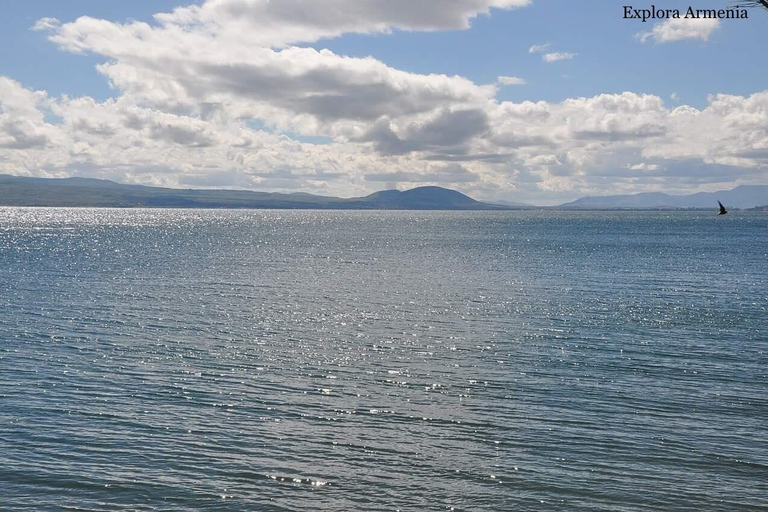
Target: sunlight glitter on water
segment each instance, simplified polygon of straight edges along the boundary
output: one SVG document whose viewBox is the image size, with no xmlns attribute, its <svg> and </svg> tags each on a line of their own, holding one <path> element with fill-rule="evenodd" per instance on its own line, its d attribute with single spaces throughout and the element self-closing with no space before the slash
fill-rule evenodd
<svg viewBox="0 0 768 512">
<path fill-rule="evenodd" d="M 0 209 L 0 330 L 0 484 L 7 507 L 72 508 L 146 511 L 155 508 L 237 510 L 541 510 L 753 510 L 768 493 L 766 338 L 768 327 L 768 215 L 746 215 L 716 224 L 701 214 L 605 213 L 312 212 L 18 209 Z"/>
</svg>

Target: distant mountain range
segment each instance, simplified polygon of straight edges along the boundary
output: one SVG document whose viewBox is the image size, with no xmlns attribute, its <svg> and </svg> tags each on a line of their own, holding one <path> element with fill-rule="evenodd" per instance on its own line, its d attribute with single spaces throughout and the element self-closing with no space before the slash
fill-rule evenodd
<svg viewBox="0 0 768 512">
<path fill-rule="evenodd" d="M 687 195 L 671 195 L 663 193 L 642 193 L 636 194 L 586 197 L 554 207 L 537 207 L 518 202 L 502 201 L 491 203 L 477 201 L 460 192 L 435 186 L 420 187 L 405 191 L 387 190 L 356 198 L 341 198 L 300 193 L 273 193 L 238 190 L 176 189 L 136 185 L 126 185 L 107 180 L 84 178 L 66 178 L 58 179 L 22 177 L 0 174 L 0 206 L 120 207 L 217 208 L 325 209 L 455 210 L 515 210 L 535 208 L 565 210 L 664 209 L 715 209 L 719 199 L 730 209 L 768 209 L 768 186 L 758 185 L 740 186 L 731 190 Z"/>
<path fill-rule="evenodd" d="M 503 210 L 511 208 L 505 206 L 479 202 L 457 191 L 431 186 L 415 188 L 407 191 L 389 190 L 379 192 L 360 198 L 341 198 L 320 196 L 303 193 L 286 194 L 233 190 L 174 189 L 136 185 L 126 185 L 106 180 L 79 178 L 47 179 L 0 175 L 0 206 L 110 207 L 227 208 L 341 209 L 449 210 Z"/>
<path fill-rule="evenodd" d="M 671 195 L 663 193 L 642 193 L 630 195 L 620 195 L 585 197 L 578 200 L 560 205 L 558 209 L 675 209 L 698 208 L 717 208 L 717 201 L 720 201 L 729 208 L 746 209 L 768 204 L 768 186 L 762 185 L 745 185 L 729 190 L 707 193 L 703 192 L 689 195 Z"/>
</svg>

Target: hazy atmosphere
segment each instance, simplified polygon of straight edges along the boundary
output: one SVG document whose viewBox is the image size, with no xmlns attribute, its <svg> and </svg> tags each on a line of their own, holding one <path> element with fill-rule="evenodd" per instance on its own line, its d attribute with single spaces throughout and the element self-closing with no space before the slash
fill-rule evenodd
<svg viewBox="0 0 768 512">
<path fill-rule="evenodd" d="M 749 8 L 749 19 L 624 19 L 623 6 L 614 1 L 569 2 L 540 0 L 390 1 L 212 0 L 190 4 L 168 1 L 105 2 L 99 1 L 58 2 L 46 1 L 4 3 L 0 37 L 0 173 L 23 176 L 104 178 L 126 183 L 191 188 L 235 188 L 275 192 L 304 192 L 345 197 L 360 196 L 383 189 L 436 185 L 456 189 L 479 200 L 558 204 L 584 196 L 658 191 L 684 195 L 768 182 L 768 75 L 761 41 L 768 25 L 768 12 Z M 728 7 L 726 0 L 698 1 L 695 7 L 720 9 Z M 681 1 L 664 6 L 687 9 Z"/>
</svg>

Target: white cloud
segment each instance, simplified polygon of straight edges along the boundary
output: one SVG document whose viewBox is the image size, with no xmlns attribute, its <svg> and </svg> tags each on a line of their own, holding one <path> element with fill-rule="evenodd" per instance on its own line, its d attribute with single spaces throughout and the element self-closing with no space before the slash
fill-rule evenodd
<svg viewBox="0 0 768 512">
<path fill-rule="evenodd" d="M 576 53 L 560 52 L 548 52 L 541 56 L 544 62 L 550 63 L 562 60 L 567 60 L 572 59 L 578 55 Z M 529 53 L 540 53 L 545 52 L 551 48 L 552 44 L 548 42 L 547 43 L 534 45 L 529 48 Z"/>
<path fill-rule="evenodd" d="M 656 164 L 650 164 L 644 162 L 636 164 L 632 165 L 633 164 L 627 164 L 627 168 L 631 170 L 650 171 L 654 171 L 659 170 L 660 166 Z"/>
<path fill-rule="evenodd" d="M 550 63 L 562 60 L 568 60 L 572 59 L 578 55 L 576 53 L 558 52 L 554 52 L 550 53 L 547 53 L 542 56 L 542 60 L 548 63 Z"/>
<path fill-rule="evenodd" d="M 25 150 L 37 148 L 44 148 L 58 139 L 56 129 L 44 121 L 44 110 L 48 105 L 48 96 L 43 92 L 35 92 L 24 88 L 17 82 L 6 77 L 0 76 L 0 149 L 18 149 Z"/>
<path fill-rule="evenodd" d="M 768 165 L 768 90 L 747 97 L 719 94 L 710 97 L 708 106 L 704 109 L 700 110 L 687 106 L 680 106 L 670 111 L 666 121 L 670 136 L 659 140 L 657 144 L 643 148 L 643 154 L 650 158 L 681 159 L 698 159 L 705 163 L 756 169 L 765 169 Z"/>
<path fill-rule="evenodd" d="M 49 31 L 58 29 L 60 23 L 58 19 L 50 17 L 45 17 L 36 21 L 36 22 L 31 28 L 31 30 L 38 31 Z"/>
<path fill-rule="evenodd" d="M 553 202 L 564 193 L 637 192 L 667 186 L 678 192 L 693 192 L 716 182 L 768 181 L 768 90 L 748 97 L 717 95 L 701 111 L 685 105 L 670 110 L 658 96 L 628 92 L 550 102 L 499 102 L 496 87 L 526 83 L 522 78 L 500 76 L 496 85 L 479 85 L 463 77 L 404 72 L 373 58 L 350 58 L 327 51 L 289 45 L 345 32 L 385 32 L 392 29 L 433 30 L 466 27 L 473 17 L 490 9 L 522 6 L 528 1 L 486 0 L 439 2 L 447 10 L 432 18 L 424 9 L 438 1 L 343 3 L 365 12 L 346 13 L 339 0 L 292 10 L 283 7 L 300 1 L 210 0 L 202 5 L 182 8 L 158 17 L 160 25 L 113 22 L 86 17 L 63 25 L 49 18 L 36 24 L 65 50 L 104 56 L 99 69 L 116 89 L 116 98 L 100 102 L 90 98 L 53 97 L 0 76 L 0 172 L 44 176 L 87 175 L 129 182 L 173 186 L 220 186 L 347 195 L 367 194 L 387 182 L 444 184 L 481 197 L 515 196 L 521 200 Z M 294 134 L 330 136 L 332 144 L 310 144 L 297 141 Z M 541 53 L 546 62 L 575 57 L 575 53 Z"/>
<path fill-rule="evenodd" d="M 363 137 L 357 139 L 362 142 L 373 142 L 377 151 L 383 154 L 395 155 L 423 151 L 445 152 L 462 154 L 467 152 L 471 141 L 486 134 L 490 128 L 487 112 L 483 109 L 468 109 L 458 110 L 446 108 L 429 117 L 421 117 L 417 119 L 409 119 L 393 120 L 387 117 L 380 118 Z"/>
<path fill-rule="evenodd" d="M 539 53 L 544 51 L 550 48 L 551 47 L 551 43 L 547 42 L 548 43 L 532 45 L 529 49 L 529 53 Z"/>
<path fill-rule="evenodd" d="M 157 16 L 166 23 L 160 28 L 137 22 L 121 24 L 84 17 L 56 28 L 49 38 L 68 51 L 97 53 L 111 60 L 97 67 L 123 94 L 157 108 L 175 111 L 225 111 L 231 116 L 260 118 L 273 128 L 313 135 L 360 136 L 370 122 L 383 115 L 400 116 L 428 113 L 448 104 L 469 107 L 490 101 L 496 93 L 495 86 L 479 86 L 459 76 L 423 75 L 400 71 L 372 58 L 352 58 L 310 48 L 288 47 L 278 50 L 264 46 L 254 46 L 254 36 L 263 45 L 292 40 L 284 34 L 270 34 L 270 21 L 250 15 L 231 20 L 243 2 L 217 0 L 193 7 L 178 9 L 171 15 Z M 451 20 L 463 19 L 490 6 L 524 5 L 522 0 L 475 0 L 459 4 Z M 403 12 L 383 8 L 385 4 L 368 2 L 374 20 L 399 19 Z M 247 3 L 273 16 L 288 16 L 276 2 L 259 1 Z M 325 25 L 337 30 L 357 30 L 353 27 L 344 28 L 346 18 L 330 8 Z M 309 22 L 298 9 L 294 14 L 298 19 L 280 26 L 286 29 Z M 314 38 L 309 28 L 296 32 L 308 39 Z M 413 28 L 417 26 L 419 7 L 413 7 L 416 11 Z M 375 26 L 389 27 L 384 20 Z M 371 20 L 362 19 L 361 28 Z M 446 20 L 445 27 L 456 25 Z"/>
<path fill-rule="evenodd" d="M 509 9 L 527 6 L 532 0 L 420 0 L 416 2 L 409 0 L 327 0 L 320 2 L 301 0 L 207 0 L 203 4 L 176 8 L 173 12 L 156 14 L 155 18 L 163 27 L 157 30 L 144 23 L 134 23 L 121 26 L 117 30 L 139 33 L 147 37 L 154 37 L 157 32 L 170 32 L 166 36 L 181 37 L 188 36 L 189 32 L 206 33 L 214 36 L 220 42 L 231 43 L 237 41 L 251 46 L 276 48 L 298 43 L 314 42 L 322 38 L 331 38 L 347 33 L 387 33 L 394 29 L 413 31 L 428 31 L 468 29 L 472 19 L 480 14 L 488 14 L 493 9 Z M 90 49 L 105 30 L 110 30 L 109 22 L 83 17 L 73 23 L 64 25 L 57 42 L 73 50 Z M 87 36 L 82 42 L 75 39 L 78 34 Z"/>
<path fill-rule="evenodd" d="M 524 85 L 528 82 L 523 78 L 507 76 L 500 76 L 496 79 L 499 84 L 507 86 L 512 85 Z"/>
<path fill-rule="evenodd" d="M 0 172 L 58 177 L 76 173 L 128 182 L 173 186 L 223 186 L 347 195 L 365 194 L 380 187 L 382 182 L 437 183 L 484 195 L 516 194 L 531 198 L 555 198 L 564 193 L 601 193 L 609 183 L 611 190 L 629 193 L 661 186 L 668 174 L 679 192 L 694 191 L 714 180 L 723 181 L 723 170 L 713 174 L 705 169 L 733 168 L 731 180 L 766 180 L 768 172 L 768 91 L 747 97 L 715 95 L 703 111 L 684 106 L 668 110 L 658 96 L 628 93 L 569 99 L 559 103 L 537 102 L 490 102 L 470 110 L 452 110 L 446 107 L 431 114 L 380 119 L 370 125 L 366 135 L 346 142 L 343 137 L 328 145 L 305 144 L 276 133 L 250 128 L 245 120 L 219 112 L 206 120 L 198 115 L 176 114 L 136 104 L 129 95 L 101 102 L 88 98 L 49 98 L 45 93 L 32 91 L 9 79 L 0 79 L 2 106 L 0 129 Z M 46 109 L 63 120 L 54 126 L 43 120 Z"/>
<path fill-rule="evenodd" d="M 670 18 L 663 22 L 658 24 L 650 31 L 636 34 L 636 38 L 644 43 L 651 39 L 658 43 L 663 43 L 676 41 L 686 39 L 693 39 L 708 40 L 710 36 L 720 25 L 720 20 L 713 18 Z"/>
</svg>

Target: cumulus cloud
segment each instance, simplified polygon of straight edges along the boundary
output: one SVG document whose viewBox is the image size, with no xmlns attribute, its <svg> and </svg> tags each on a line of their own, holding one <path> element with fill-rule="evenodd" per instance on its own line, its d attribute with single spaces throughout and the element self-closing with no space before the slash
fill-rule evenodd
<svg viewBox="0 0 768 512">
<path fill-rule="evenodd" d="M 401 171 L 378 173 L 372 173 L 365 176 L 366 181 L 390 183 L 395 183 L 404 182 L 412 184 L 433 183 L 451 184 L 462 183 L 473 183 L 480 180 L 479 176 L 473 173 L 460 164 L 454 163 L 442 165 L 428 168 L 426 172 L 421 173 L 417 172 L 407 172 Z"/>
<path fill-rule="evenodd" d="M 768 171 L 768 91 L 747 97 L 716 95 L 702 111 L 686 106 L 669 109 L 658 96 L 627 93 L 569 99 L 562 102 L 490 102 L 479 108 L 455 110 L 445 107 L 429 114 L 398 118 L 380 117 L 358 138 L 327 145 L 304 144 L 288 136 L 250 127 L 248 121 L 219 114 L 204 119 L 196 114 L 172 113 L 137 104 L 128 95 L 98 103 L 90 98 L 50 98 L 44 93 L 29 90 L 12 80 L 1 79 L 2 116 L 13 116 L 13 123 L 0 122 L 0 171 L 52 176 L 80 173 L 129 182 L 174 186 L 231 186 L 269 190 L 304 190 L 308 192 L 348 195 L 365 194 L 380 187 L 377 183 L 443 184 L 493 197 L 516 191 L 530 197 L 553 197 L 572 191 L 597 193 L 609 183 L 613 190 L 638 191 L 644 175 L 658 179 L 674 171 L 677 183 L 688 183 L 691 190 L 722 177 L 722 168 L 746 180 L 766 179 Z M 46 123 L 44 119 L 47 110 L 62 120 L 57 126 Z M 681 179 L 683 166 L 688 164 L 698 178 Z M 718 172 L 709 172 L 707 166 L 717 166 Z"/>
<path fill-rule="evenodd" d="M 768 164 L 768 90 L 748 97 L 720 94 L 711 96 L 707 107 L 701 111 L 688 106 L 681 106 L 670 111 L 667 122 L 671 137 L 665 137 L 657 144 L 643 148 L 643 154 L 654 158 L 677 159 L 698 159 L 706 163 L 756 169 L 765 168 Z"/>
<path fill-rule="evenodd" d="M 32 91 L 24 88 L 17 82 L 6 77 L 0 77 L 0 148 L 13 149 L 23 149 L 44 148 L 56 138 L 56 129 L 44 121 L 44 110 L 48 105 L 48 98 L 46 93 Z"/>
<path fill-rule="evenodd" d="M 578 139 L 597 140 L 634 140 L 661 136 L 666 133 L 665 115 L 666 110 L 660 97 L 650 95 L 639 95 L 632 93 L 617 94 L 604 94 L 591 98 L 582 98 L 564 101 L 563 108 L 565 117 L 564 122 L 570 129 L 573 136 Z"/>
<path fill-rule="evenodd" d="M 49 38 L 68 51 L 97 53 L 111 60 L 97 67 L 115 87 L 136 100 L 163 110 L 205 112 L 224 110 L 230 115 L 268 120 L 272 128 L 313 135 L 357 136 L 367 129 L 366 124 L 382 116 L 405 116 L 431 112 L 448 104 L 469 107 L 488 102 L 496 93 L 495 85 L 480 86 L 462 77 L 433 74 L 425 75 L 400 71 L 372 58 L 353 58 L 337 55 L 327 50 L 293 47 L 274 49 L 272 43 L 292 40 L 269 35 L 270 21 L 252 14 L 251 9 L 283 19 L 289 12 L 283 12 L 283 2 L 245 2 L 213 0 L 202 5 L 179 9 L 168 15 L 157 15 L 165 23 L 159 27 L 137 22 L 122 24 L 85 17 L 55 27 Z M 455 2 L 454 16 L 439 23 L 450 27 L 489 7 L 508 7 L 527 3 L 520 0 Z M 400 10 L 389 11 L 390 2 L 360 2 L 370 8 L 369 18 L 384 27 L 399 26 Z M 342 31 L 355 31 L 341 10 L 335 14 L 330 9 L 325 23 Z M 299 19 L 279 25 L 283 28 L 294 26 L 304 27 L 296 33 L 305 35 L 304 40 L 313 38 L 304 25 L 311 23 L 297 9 L 294 13 Z M 417 15 L 411 28 L 420 28 Z M 252 35 L 267 39 L 254 41 Z M 364 16 L 360 26 L 368 26 Z M 238 25 L 249 22 L 247 29 Z M 234 16 L 243 9 L 243 16 Z"/>
<path fill-rule="evenodd" d="M 542 60 L 548 63 L 556 62 L 563 60 L 568 60 L 572 59 L 578 55 L 576 53 L 560 52 L 554 52 L 550 53 L 547 53 L 542 56 Z"/>
<path fill-rule="evenodd" d="M 49 140 L 47 136 L 36 128 L 29 120 L 13 121 L 0 116 L 0 148 L 21 149 L 28 149 L 37 147 L 42 148 L 48 145 Z"/>
<path fill-rule="evenodd" d="M 468 110 L 455 110 L 445 109 L 431 119 L 407 124 L 399 126 L 387 117 L 383 117 L 377 121 L 365 136 L 359 139 L 362 142 L 373 142 L 377 151 L 383 154 L 404 154 L 416 151 L 466 152 L 466 145 L 472 138 L 481 136 L 489 130 L 488 114 L 483 110 L 478 109 Z"/>
<path fill-rule="evenodd" d="M 216 31 L 225 27 L 227 32 L 236 34 L 238 38 L 246 37 L 253 45 L 277 47 L 303 42 L 314 42 L 321 38 L 335 37 L 345 33 L 385 33 L 395 29 L 415 31 L 455 30 L 469 28 L 471 20 L 479 14 L 488 14 L 493 9 L 508 9 L 528 6 L 532 0 L 422 0 L 415 2 L 408 0 L 389 0 L 385 2 L 378 0 L 328 0 L 321 2 L 311 2 L 304 0 L 208 0 L 204 4 L 178 8 L 170 13 L 158 14 L 154 17 L 166 27 L 196 27 L 205 26 L 207 30 Z"/>
<path fill-rule="evenodd" d="M 66 51 L 98 55 L 104 59 L 98 68 L 115 89 L 115 97 L 102 102 L 86 97 L 54 97 L 0 76 L 0 172 L 45 176 L 86 175 L 128 182 L 172 186 L 220 186 L 339 195 L 363 195 L 390 183 L 441 184 L 489 199 L 515 196 L 518 200 L 553 202 L 564 193 L 636 192 L 663 186 L 670 175 L 678 193 L 692 191 L 728 177 L 730 183 L 768 180 L 768 91 L 746 96 L 714 95 L 701 110 L 684 105 L 669 108 L 659 96 L 629 92 L 568 99 L 558 102 L 498 101 L 498 87 L 526 83 L 522 78 L 501 75 L 493 85 L 479 85 L 464 77 L 404 72 L 373 58 L 352 58 L 326 51 L 292 45 L 347 33 L 385 33 L 392 30 L 439 30 L 467 28 L 475 15 L 527 5 L 527 0 L 324 1 L 210 0 L 156 16 L 157 23 L 120 23 L 84 17 L 66 24 L 46 17 L 34 26 Z M 549 51 L 548 44 L 529 48 L 549 63 L 576 55 Z M 304 136 L 322 136 L 330 144 L 310 144 Z"/>
<path fill-rule="evenodd" d="M 124 45 L 125 40 L 159 42 L 168 39 L 177 41 L 195 36 L 198 41 L 215 40 L 221 45 L 231 46 L 281 48 L 294 44 L 315 42 L 323 38 L 337 37 L 346 33 L 387 33 L 395 29 L 411 31 L 427 31 L 469 29 L 472 19 L 481 14 L 489 14 L 492 9 L 511 9 L 529 5 L 532 0 L 422 0 L 415 2 L 408 0 L 354 0 L 327 0 L 321 3 L 302 0 L 207 0 L 203 4 L 180 7 L 169 13 L 159 13 L 154 16 L 160 27 L 138 22 L 119 24 L 84 16 L 71 23 L 62 24 L 54 18 L 43 18 L 34 25 L 35 30 L 53 30 L 52 40 L 70 51 L 111 54 L 136 50 Z"/>
<path fill-rule="evenodd" d="M 693 39 L 708 40 L 711 35 L 720 25 L 720 21 L 715 18 L 671 18 L 654 26 L 651 31 L 643 32 L 636 34 L 636 38 L 644 43 L 650 40 L 660 43 L 664 43 L 687 39 Z"/>
</svg>

